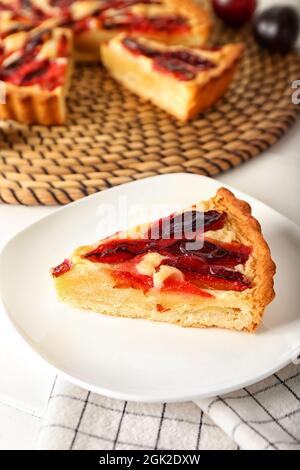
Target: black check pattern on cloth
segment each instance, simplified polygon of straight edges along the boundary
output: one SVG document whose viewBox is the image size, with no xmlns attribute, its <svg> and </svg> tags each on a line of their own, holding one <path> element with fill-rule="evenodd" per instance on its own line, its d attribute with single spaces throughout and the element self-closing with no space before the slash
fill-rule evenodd
<svg viewBox="0 0 300 470">
<path fill-rule="evenodd" d="M 133 450 L 172 449 L 193 450 L 214 448 L 219 449 L 237 449 L 237 445 L 193 403 L 147 404 L 114 400 L 89 392 L 71 384 L 57 376 L 49 401 L 48 407 L 38 443 L 38 448 L 47 449 L 70 449 Z"/>
<path fill-rule="evenodd" d="M 82 389 L 67 382 L 60 378 L 55 379 L 37 448 L 48 449 L 71 449 L 132 450 L 136 449 L 151 450 L 155 449 L 170 450 L 235 449 L 300 449 L 300 366 L 291 364 L 272 376 L 254 385 L 223 396 L 199 400 L 195 403 L 144 404 L 110 399 Z"/>
</svg>

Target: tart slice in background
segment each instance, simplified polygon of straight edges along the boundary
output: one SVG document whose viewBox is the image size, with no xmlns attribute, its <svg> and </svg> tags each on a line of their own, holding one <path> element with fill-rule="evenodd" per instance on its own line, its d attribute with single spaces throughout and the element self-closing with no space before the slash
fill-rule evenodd
<svg viewBox="0 0 300 470">
<path fill-rule="evenodd" d="M 251 214 L 251 208 L 246 202 L 239 200 L 228 189 L 220 188 L 212 199 L 154 222 L 137 227 L 125 232 L 119 232 L 91 246 L 84 246 L 75 250 L 72 256 L 53 269 L 52 273 L 59 298 L 75 306 L 114 316 L 140 318 L 171 323 L 186 327 L 220 327 L 239 330 L 254 331 L 261 322 L 265 308 L 274 298 L 273 279 L 275 268 L 268 246 L 262 235 L 259 223 Z"/>
<path fill-rule="evenodd" d="M 28 32 L 22 31 L 9 35 L 0 41 L 0 80 L 5 83 L 5 91 L 6 103 L 0 105 L 0 119 L 14 119 L 24 123 L 36 123 L 48 125 L 64 123 L 66 111 L 65 97 L 69 86 L 72 64 L 72 33 L 67 29 L 55 27 L 55 22 L 49 20 Z"/>
<path fill-rule="evenodd" d="M 157 42 L 122 34 L 101 46 L 101 54 L 103 63 L 113 77 L 133 92 L 142 97 L 149 100 L 180 120 L 186 121 L 213 105 L 226 91 L 230 84 L 243 49 L 242 44 L 230 44 L 218 47 L 205 47 L 189 48 L 185 46 L 170 46 Z"/>
<path fill-rule="evenodd" d="M 104 0 L 102 1 L 75 1 L 70 5 L 69 10 L 70 25 L 74 33 L 74 40 L 76 57 L 82 60 L 99 60 L 99 44 L 110 39 L 122 32 L 153 39 L 170 44 L 178 44 L 199 46 L 205 42 L 211 29 L 211 21 L 207 12 L 193 0 Z"/>
</svg>

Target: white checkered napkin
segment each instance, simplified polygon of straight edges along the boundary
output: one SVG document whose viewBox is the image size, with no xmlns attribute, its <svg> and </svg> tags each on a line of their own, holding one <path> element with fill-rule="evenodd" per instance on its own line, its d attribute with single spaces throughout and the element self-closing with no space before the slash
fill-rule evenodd
<svg viewBox="0 0 300 470">
<path fill-rule="evenodd" d="M 128 450 L 177 449 L 185 450 L 208 449 L 237 449 L 236 444 L 193 403 L 165 404 L 145 404 L 113 400 L 84 390 L 65 381 L 61 378 L 57 378 L 50 397 L 48 407 L 37 446 L 40 449 L 75 449 Z"/>
<path fill-rule="evenodd" d="M 251 386 L 230 394 L 209 399 L 196 401 L 202 410 L 218 425 L 243 449 L 261 449 L 276 450 L 281 449 L 300 450 L 300 366 L 292 364 L 268 378 Z"/>
<path fill-rule="evenodd" d="M 58 378 L 55 383 L 50 397 L 47 411 L 37 448 L 46 449 L 117 449 L 121 450 L 142 449 L 192 450 L 205 449 L 300 449 L 300 366 L 290 365 L 271 377 L 252 386 L 224 396 L 197 401 L 197 405 L 193 403 L 159 404 L 142 404 L 109 399 L 82 389 Z"/>
</svg>

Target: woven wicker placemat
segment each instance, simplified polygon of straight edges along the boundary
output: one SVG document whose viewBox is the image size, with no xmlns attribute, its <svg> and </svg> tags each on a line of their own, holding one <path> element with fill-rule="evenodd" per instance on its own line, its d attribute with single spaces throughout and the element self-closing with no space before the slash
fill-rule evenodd
<svg viewBox="0 0 300 470">
<path fill-rule="evenodd" d="M 175 172 L 192 172 L 211 176 L 235 166 L 255 156 L 276 142 L 292 124 L 300 110 L 300 106 L 293 105 L 290 94 L 292 81 L 300 78 L 300 58 L 295 54 L 284 56 L 268 54 L 256 45 L 249 31 L 233 32 L 217 24 L 213 40 L 214 44 L 241 40 L 247 45 L 242 62 L 229 92 L 212 109 L 187 124 L 182 124 L 150 104 L 141 100 L 114 82 L 100 65 L 77 65 L 68 102 L 68 120 L 65 126 L 44 127 L 35 125 L 27 126 L 12 122 L 0 122 L 0 198 L 3 202 L 12 204 L 39 205 L 65 204 L 97 191 L 123 183 L 153 175 Z"/>
</svg>

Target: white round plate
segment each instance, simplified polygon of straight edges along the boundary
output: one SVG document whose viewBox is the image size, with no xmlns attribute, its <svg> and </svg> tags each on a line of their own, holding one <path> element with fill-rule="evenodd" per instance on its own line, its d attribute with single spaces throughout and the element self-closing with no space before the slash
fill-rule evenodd
<svg viewBox="0 0 300 470">
<path fill-rule="evenodd" d="M 86 311 L 75 310 L 56 299 L 49 268 L 59 263 L 77 246 L 94 242 L 122 227 L 130 226 L 156 218 L 200 200 L 210 198 L 221 185 L 215 180 L 191 174 L 172 174 L 150 178 L 109 189 L 69 205 L 44 218 L 21 232 L 8 242 L 0 255 L 0 291 L 5 309 L 14 326 L 35 352 L 71 381 L 91 390 L 115 398 L 150 402 L 187 400 L 223 394 L 263 379 L 288 363 L 299 353 L 300 343 L 299 289 L 300 267 L 299 259 L 300 229 L 275 211 L 254 199 L 234 190 L 235 194 L 251 203 L 255 217 L 259 219 L 277 265 L 276 286 L 276 298 L 266 310 L 263 323 L 255 334 L 235 332 L 218 329 L 186 329 L 171 325 L 141 320 L 114 318 Z M 128 213 L 127 219 L 117 223 L 115 209 L 124 214 Z M 143 204 L 138 211 L 137 203 Z"/>
</svg>

